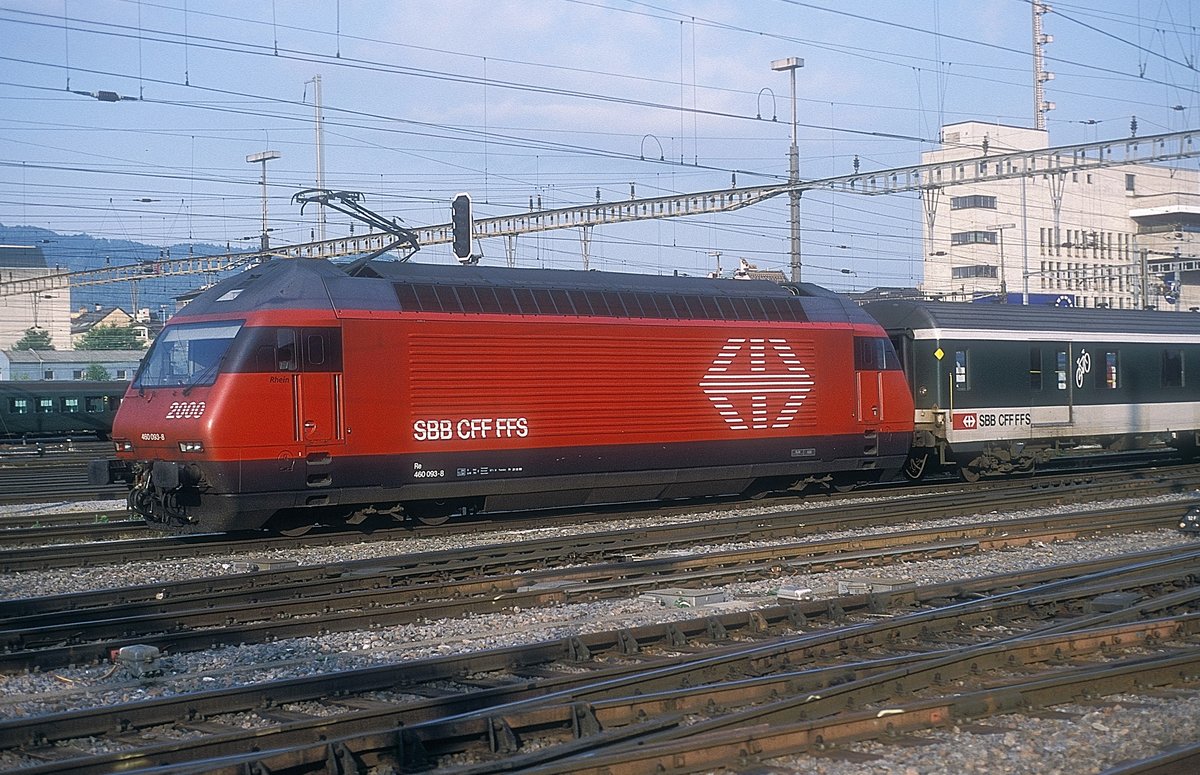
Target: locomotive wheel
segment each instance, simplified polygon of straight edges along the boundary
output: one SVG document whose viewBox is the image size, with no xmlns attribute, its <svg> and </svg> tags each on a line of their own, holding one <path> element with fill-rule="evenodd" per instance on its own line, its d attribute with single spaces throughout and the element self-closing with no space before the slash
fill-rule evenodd
<svg viewBox="0 0 1200 775">
<path fill-rule="evenodd" d="M 959 472 L 962 479 L 967 482 L 977 482 L 981 476 L 981 471 L 968 465 L 964 465 L 959 468 Z"/>
<path fill-rule="evenodd" d="M 403 509 L 407 515 L 420 524 L 428 526 L 438 526 L 446 523 L 456 510 L 455 503 L 448 501 L 422 501 L 406 503 Z"/>
</svg>

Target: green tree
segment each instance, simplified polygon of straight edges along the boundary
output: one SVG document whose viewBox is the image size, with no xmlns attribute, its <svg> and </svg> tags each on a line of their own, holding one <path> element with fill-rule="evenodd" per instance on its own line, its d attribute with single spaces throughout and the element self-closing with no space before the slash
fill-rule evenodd
<svg viewBox="0 0 1200 775">
<path fill-rule="evenodd" d="M 90 329 L 82 335 L 76 345 L 76 349 L 83 350 L 117 350 L 122 349 L 129 350 L 142 349 L 143 344 L 136 336 L 133 326 L 109 325 L 98 325 Z"/>
<path fill-rule="evenodd" d="M 13 350 L 54 350 L 55 348 L 51 341 L 51 336 L 47 330 L 35 326 L 26 330 L 22 338 L 13 345 Z"/>
<path fill-rule="evenodd" d="M 84 373 L 84 379 L 92 381 L 107 381 L 113 379 L 108 370 L 98 363 L 93 363 L 88 366 Z"/>
</svg>

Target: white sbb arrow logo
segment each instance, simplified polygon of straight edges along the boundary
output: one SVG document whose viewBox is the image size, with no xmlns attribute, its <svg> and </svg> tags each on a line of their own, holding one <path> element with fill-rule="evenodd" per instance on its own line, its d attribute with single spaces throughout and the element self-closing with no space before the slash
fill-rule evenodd
<svg viewBox="0 0 1200 775">
<path fill-rule="evenodd" d="M 788 343 L 784 339 L 729 338 L 699 385 L 732 430 L 786 428 L 790 426 L 814 383 Z"/>
</svg>

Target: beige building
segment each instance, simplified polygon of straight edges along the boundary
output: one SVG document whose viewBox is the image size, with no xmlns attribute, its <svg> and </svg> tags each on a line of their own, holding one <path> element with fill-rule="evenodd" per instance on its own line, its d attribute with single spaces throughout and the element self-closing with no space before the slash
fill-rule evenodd
<svg viewBox="0 0 1200 775">
<path fill-rule="evenodd" d="M 924 293 L 962 301 L 979 298 L 1006 299 L 1008 303 L 1056 303 L 1090 307 L 1186 309 L 1200 305 L 1200 173 L 1186 161 L 1167 165 L 1125 165 L 947 186 L 926 197 Z M 978 122 L 966 122 L 942 128 L 942 149 L 922 154 L 922 163 L 938 163 L 1049 147 L 1047 131 Z"/>
<path fill-rule="evenodd" d="M 71 345 L 70 314 L 71 310 L 69 289 L 65 289 L 0 297 L 0 349 L 10 348 L 23 337 L 28 328 L 39 327 L 50 333 L 52 344 L 58 349 L 69 349 Z M 19 280 L 48 275 L 53 273 L 47 265 L 42 251 L 36 246 L 12 245 L 0 245 L 0 281 Z"/>
</svg>

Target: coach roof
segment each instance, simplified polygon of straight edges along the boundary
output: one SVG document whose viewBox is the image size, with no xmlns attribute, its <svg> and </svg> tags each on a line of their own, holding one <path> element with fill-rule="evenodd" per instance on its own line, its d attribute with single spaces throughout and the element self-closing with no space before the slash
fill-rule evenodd
<svg viewBox="0 0 1200 775">
<path fill-rule="evenodd" d="M 888 331 L 941 331 L 948 335 L 952 332 L 1022 332 L 1032 334 L 1061 333 L 1067 334 L 1172 335 L 1189 335 L 1200 339 L 1200 315 L 1193 313 L 1166 312 L 1143 310 L 1065 308 L 1042 305 L 1027 306 L 986 303 L 963 303 L 896 300 L 882 300 L 867 303 L 863 307 Z"/>
</svg>

